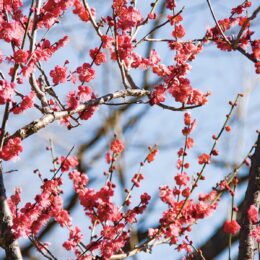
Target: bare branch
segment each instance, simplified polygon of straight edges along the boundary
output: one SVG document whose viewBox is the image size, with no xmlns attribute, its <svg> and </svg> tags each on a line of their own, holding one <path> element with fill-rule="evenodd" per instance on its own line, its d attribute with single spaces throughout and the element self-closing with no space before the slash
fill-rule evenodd
<svg viewBox="0 0 260 260">
<path fill-rule="evenodd" d="M 103 36 L 102 35 L 101 31 L 100 31 L 99 27 L 96 22 L 91 12 L 91 10 L 87 2 L 85 1 L 87 0 L 83 0 L 83 3 L 84 7 L 86 10 L 90 18 L 91 23 L 93 26 L 93 27 L 96 31 L 99 37 Z"/>
<path fill-rule="evenodd" d="M 170 22 L 170 21 L 168 18 L 166 21 L 158 25 L 157 25 L 151 30 L 141 39 L 136 43 L 134 47 L 135 47 L 144 41 L 145 41 L 146 38 L 160 28 L 164 26 Z M 182 13 L 184 9 L 184 6 L 180 11 L 175 14 L 172 18 L 173 19 Z"/>
</svg>

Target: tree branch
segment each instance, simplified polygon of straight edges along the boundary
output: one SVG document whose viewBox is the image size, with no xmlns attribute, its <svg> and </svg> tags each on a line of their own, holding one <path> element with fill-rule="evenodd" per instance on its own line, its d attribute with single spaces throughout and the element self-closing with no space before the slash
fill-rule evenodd
<svg viewBox="0 0 260 260">
<path fill-rule="evenodd" d="M 104 104 L 114 99 L 123 98 L 129 96 L 140 97 L 144 96 L 149 95 L 150 92 L 146 90 L 122 90 L 112 93 L 108 94 L 98 98 L 90 100 L 87 102 L 78 106 L 77 108 L 73 110 L 69 110 L 69 109 L 57 112 L 49 113 L 36 120 L 35 120 L 23 127 L 16 131 L 10 138 L 19 137 L 22 139 L 24 139 L 34 134 L 43 128 L 44 128 L 50 124 L 55 121 L 63 118 L 67 116 L 70 116 L 76 113 L 79 113 L 91 106 L 96 106 Z"/>
<path fill-rule="evenodd" d="M 234 44 L 231 42 L 230 41 L 227 37 L 219 24 L 217 19 L 215 15 L 212 7 L 211 2 L 210 0 L 207 0 L 207 3 L 209 7 L 211 14 L 214 20 L 216 25 L 222 36 L 225 42 L 230 45 L 233 50 L 237 50 L 242 54 L 248 58 L 250 60 L 254 63 L 258 61 L 250 54 L 245 51 L 242 47 L 236 45 L 238 44 L 237 39 Z M 254 12 L 252 16 L 253 17 L 249 19 L 251 20 L 254 19 L 259 11 L 259 6 Z M 238 37 L 237 38 L 238 40 Z"/>
<path fill-rule="evenodd" d="M 18 260 L 22 259 L 22 257 L 19 246 L 18 242 L 13 237 L 12 230 L 11 232 L 12 220 L 12 214 L 9 208 L 9 206 L 7 200 L 6 193 L 4 185 L 3 174 L 2 163 L 0 163 L 0 217 L 1 221 L 0 230 L 0 245 L 5 249 L 6 257 L 9 260 Z"/>
<path fill-rule="evenodd" d="M 238 260 L 250 259 L 254 259 L 255 250 L 254 246 L 254 239 L 250 235 L 253 228 L 253 224 L 249 221 L 247 212 L 251 205 L 255 205 L 259 211 L 260 201 L 260 135 L 259 133 L 255 152 L 252 159 L 252 163 L 249 174 L 249 180 L 247 189 L 243 203 L 241 214 L 240 222 L 241 228 L 239 240 L 240 240 L 239 249 L 239 253 Z"/>
</svg>

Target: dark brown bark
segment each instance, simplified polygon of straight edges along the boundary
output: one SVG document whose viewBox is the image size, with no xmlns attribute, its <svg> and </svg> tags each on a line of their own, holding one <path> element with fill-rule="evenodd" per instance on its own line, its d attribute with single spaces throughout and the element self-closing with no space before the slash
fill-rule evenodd
<svg viewBox="0 0 260 260">
<path fill-rule="evenodd" d="M 239 253 L 238 260 L 249 260 L 254 259 L 255 251 L 255 244 L 254 240 L 250 235 L 251 231 L 253 230 L 254 226 L 248 219 L 248 210 L 251 205 L 255 205 L 259 211 L 260 199 L 260 134 L 259 134 L 257 143 L 254 154 L 252 158 L 252 163 L 249 174 L 249 180 L 248 184 L 247 189 L 243 203 L 241 212 L 241 216 L 239 222 L 241 226 L 240 234 L 239 241 L 240 239 L 239 248 Z"/>
<path fill-rule="evenodd" d="M 7 202 L 6 193 L 4 185 L 2 166 L 1 161 L 0 164 L 0 246 L 4 248 L 6 255 L 6 259 L 11 260 L 18 260 L 22 259 L 22 257 L 19 246 L 18 242 L 14 239 L 11 231 L 12 221 L 12 215 L 9 206 Z"/>
</svg>

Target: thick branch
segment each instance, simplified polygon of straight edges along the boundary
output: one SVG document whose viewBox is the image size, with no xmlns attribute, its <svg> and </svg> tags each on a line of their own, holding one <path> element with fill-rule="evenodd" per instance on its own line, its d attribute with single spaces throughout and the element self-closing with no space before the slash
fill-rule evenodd
<svg viewBox="0 0 260 260">
<path fill-rule="evenodd" d="M 12 214 L 9 208 L 6 196 L 6 192 L 5 190 L 3 178 L 2 163 L 0 163 L 0 217 L 1 221 L 0 232 L 0 245 L 5 249 L 6 257 L 9 260 L 15 260 L 22 259 L 22 257 L 19 246 L 18 241 L 14 240 L 11 229 L 12 223 Z"/>
<path fill-rule="evenodd" d="M 255 249 L 254 239 L 250 235 L 253 228 L 253 224 L 249 221 L 247 213 L 250 205 L 255 205 L 259 210 L 260 202 L 260 135 L 259 133 L 256 149 L 252 159 L 252 164 L 250 170 L 249 177 L 249 181 L 242 208 L 241 213 L 240 223 L 241 227 L 240 235 L 239 254 L 238 260 L 245 260 L 254 259 Z"/>
<path fill-rule="evenodd" d="M 43 128 L 44 128 L 53 122 L 57 120 L 59 120 L 67 116 L 70 116 L 76 113 L 79 113 L 91 106 L 95 106 L 103 104 L 113 99 L 123 98 L 129 96 L 141 97 L 144 96 L 149 95 L 149 91 L 145 90 L 123 90 L 112 93 L 111 93 L 95 99 L 93 99 L 77 107 L 76 109 L 72 110 L 65 110 L 57 112 L 49 113 L 38 119 L 33 121 L 32 122 L 16 131 L 10 138 L 19 137 L 22 139 L 24 139 L 36 133 Z"/>
<path fill-rule="evenodd" d="M 104 104 L 114 99 L 129 97 L 141 97 L 150 95 L 150 91 L 142 89 L 126 89 L 128 90 L 123 90 L 108 94 L 98 98 L 90 100 L 87 102 L 78 106 L 76 109 L 72 110 L 67 109 L 62 111 L 49 113 L 36 120 L 35 120 L 16 131 L 10 138 L 21 137 L 19 138 L 24 139 L 32 135 L 57 120 L 59 120 L 65 117 L 70 117 L 76 113 L 80 113 L 86 109 L 91 106 L 96 106 Z M 177 108 L 168 106 L 161 103 L 160 102 L 159 106 L 173 111 L 182 111 L 199 107 L 197 106 L 190 106 Z"/>
</svg>

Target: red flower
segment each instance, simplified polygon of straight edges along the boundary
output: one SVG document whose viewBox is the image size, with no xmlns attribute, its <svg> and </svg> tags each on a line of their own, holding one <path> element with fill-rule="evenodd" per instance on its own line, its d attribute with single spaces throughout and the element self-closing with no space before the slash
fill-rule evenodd
<svg viewBox="0 0 260 260">
<path fill-rule="evenodd" d="M 185 113 L 184 116 L 184 124 L 187 126 L 182 129 L 182 134 L 185 136 L 187 136 L 195 129 L 196 125 L 196 120 L 192 120 L 190 113 Z M 191 139 L 189 141 L 190 143 L 189 144 L 191 145 Z"/>
<path fill-rule="evenodd" d="M 83 237 L 83 235 L 82 235 L 80 230 L 76 225 L 76 227 L 71 229 L 70 232 L 70 233 L 68 241 L 64 242 L 63 246 L 64 246 L 65 249 L 69 251 L 75 248 L 76 248 L 76 247 L 81 241 Z"/>
<path fill-rule="evenodd" d="M 132 41 L 131 37 L 127 35 L 119 35 L 118 38 L 118 50 L 119 58 L 122 60 L 124 60 L 130 57 L 132 53 L 133 48 Z M 118 59 L 117 58 L 116 52 L 113 52 L 111 56 L 112 59 L 114 60 Z"/>
<path fill-rule="evenodd" d="M 78 89 L 78 95 L 80 102 L 84 103 L 85 102 L 89 101 L 92 97 L 92 89 L 90 87 L 86 86 L 79 86 Z"/>
<path fill-rule="evenodd" d="M 7 143 L 0 152 L 0 158 L 6 161 L 10 160 L 18 156 L 23 150 L 21 139 L 22 138 L 17 137 L 13 139 L 9 139 Z"/>
<path fill-rule="evenodd" d="M 224 232 L 226 233 L 233 234 L 233 235 L 239 232 L 240 228 L 241 228 L 239 224 L 238 224 L 236 220 L 231 220 L 233 221 L 226 221 L 224 224 Z"/>
<path fill-rule="evenodd" d="M 95 112 L 98 108 L 97 106 L 91 106 L 87 107 L 84 111 L 80 113 L 80 119 L 83 120 L 87 120 L 91 118 L 94 114 Z"/>
<path fill-rule="evenodd" d="M 79 76 L 79 80 L 82 82 L 88 82 L 92 80 L 93 78 L 94 80 L 95 74 L 95 70 L 91 68 L 90 64 L 88 63 L 84 63 L 82 66 L 77 68 L 76 71 L 77 72 Z"/>
<path fill-rule="evenodd" d="M 231 126 L 226 126 L 225 129 L 228 133 L 229 132 L 231 131 Z"/>
<path fill-rule="evenodd" d="M 19 114 L 32 107 L 33 107 L 34 103 L 35 93 L 32 91 L 28 96 L 24 96 L 20 105 L 15 106 L 12 110 L 13 113 L 15 114 Z"/>
<path fill-rule="evenodd" d="M 158 104 L 165 101 L 165 94 L 166 90 L 163 85 L 158 85 L 160 86 L 156 86 L 154 90 L 151 94 L 150 100 L 150 104 L 153 105 Z"/>
<path fill-rule="evenodd" d="M 106 62 L 106 58 L 105 54 L 100 51 L 98 47 L 94 48 L 96 49 L 91 49 L 89 52 L 90 56 L 93 60 L 96 65 L 100 65 L 105 62 Z"/>
<path fill-rule="evenodd" d="M 146 192 L 144 193 L 140 196 L 141 202 L 143 204 L 147 205 L 148 204 L 150 199 L 151 199 L 151 196 L 147 193 Z"/>
<path fill-rule="evenodd" d="M 160 57 L 156 51 L 157 50 L 152 49 L 150 52 L 149 59 L 149 63 L 152 65 L 158 64 L 161 60 Z"/>
<path fill-rule="evenodd" d="M 253 40 L 252 48 L 254 57 L 259 60 L 260 58 L 260 40 L 255 40 L 254 42 Z"/>
<path fill-rule="evenodd" d="M 107 151 L 106 155 L 105 159 L 106 157 L 106 161 L 109 165 L 111 162 L 111 155 L 109 151 L 108 153 Z"/>
<path fill-rule="evenodd" d="M 154 161 L 155 156 L 157 155 L 158 151 L 157 149 L 150 149 L 150 153 L 148 154 L 147 159 L 148 163 L 152 163 L 150 162 Z"/>
<path fill-rule="evenodd" d="M 56 85 L 60 83 L 65 83 L 66 81 L 67 72 L 67 68 L 66 67 L 56 66 L 53 71 L 52 69 L 50 72 L 50 76 L 52 77 L 53 81 L 54 84 Z"/>
<path fill-rule="evenodd" d="M 175 0 L 167 0 L 166 3 L 166 8 L 171 9 L 169 10 L 173 10 L 176 6 Z"/>
<path fill-rule="evenodd" d="M 15 84 L 13 83 L 9 83 L 5 80 L 0 80 L 0 105 L 2 105 L 6 103 L 7 102 L 11 101 L 14 94 L 14 92 Z"/>
<path fill-rule="evenodd" d="M 119 13 L 117 10 L 117 12 L 119 15 L 119 21 L 118 26 L 124 30 L 128 30 L 135 26 L 139 25 L 142 20 L 142 18 L 141 14 L 139 10 L 131 6 L 128 7 L 124 6 L 121 9 L 120 7 Z"/>
<path fill-rule="evenodd" d="M 257 223 L 258 221 L 258 209 L 254 206 L 256 205 L 251 205 L 248 211 L 248 216 L 250 221 L 254 223 Z"/>
<path fill-rule="evenodd" d="M 189 126 L 191 123 L 191 116 L 189 112 L 186 112 L 184 115 L 184 121 L 185 125 Z"/>
<path fill-rule="evenodd" d="M 27 52 L 21 49 L 19 50 L 17 50 L 14 54 L 14 58 L 15 62 L 20 64 L 21 63 L 26 63 L 29 55 L 28 54 Z"/>
<path fill-rule="evenodd" d="M 190 188 L 188 187 L 186 188 L 182 191 L 182 196 L 187 198 L 188 197 L 190 196 Z"/>
<path fill-rule="evenodd" d="M 256 74 L 260 74 L 260 62 L 256 62 L 255 65 Z"/>
<path fill-rule="evenodd" d="M 67 157 L 67 158 L 63 156 L 61 156 L 60 160 L 61 166 L 61 170 L 62 172 L 69 171 L 69 169 L 77 166 L 78 164 L 78 160 L 76 156 Z"/>
<path fill-rule="evenodd" d="M 74 8 L 73 13 L 78 15 L 82 21 L 88 22 L 90 18 L 88 13 L 85 9 L 83 5 L 80 0 L 75 0 L 74 3 L 75 10 Z M 95 11 L 92 7 L 91 9 L 91 13 L 94 18 L 95 15 Z"/>
<path fill-rule="evenodd" d="M 176 184 L 180 186 L 185 185 L 187 184 L 190 179 L 190 178 L 186 172 L 182 172 L 184 173 L 179 174 L 178 173 L 175 177 Z"/>
<path fill-rule="evenodd" d="M 110 148 L 114 154 L 115 153 L 117 155 L 119 155 L 124 149 L 125 148 L 124 145 L 120 139 L 114 139 L 111 144 L 110 147 Z"/>
<path fill-rule="evenodd" d="M 201 154 L 198 159 L 199 164 L 209 164 L 210 162 L 210 155 L 209 155 L 205 153 L 203 154 Z"/>
<path fill-rule="evenodd" d="M 175 29 L 172 33 L 172 36 L 176 38 L 183 38 L 185 35 L 185 31 L 183 26 L 181 25 L 177 25 L 176 24 Z"/>
<path fill-rule="evenodd" d="M 79 98 L 76 92 L 77 91 L 69 91 L 67 95 L 67 103 L 69 108 L 72 109 L 76 109 L 79 104 Z"/>
<path fill-rule="evenodd" d="M 194 139 L 189 137 L 188 137 L 186 141 L 186 145 L 188 149 L 191 149 L 194 145 Z"/>
</svg>

